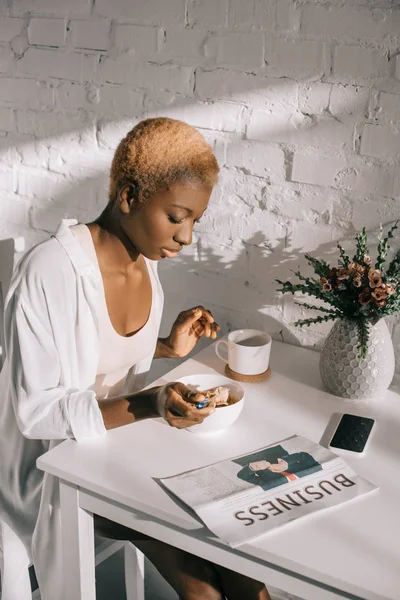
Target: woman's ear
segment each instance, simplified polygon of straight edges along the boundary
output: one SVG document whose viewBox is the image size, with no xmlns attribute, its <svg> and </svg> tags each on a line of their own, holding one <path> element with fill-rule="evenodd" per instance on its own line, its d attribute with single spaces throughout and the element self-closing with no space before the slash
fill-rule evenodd
<svg viewBox="0 0 400 600">
<path fill-rule="evenodd" d="M 125 213 L 125 214 L 129 214 L 137 201 L 137 186 L 133 183 L 126 183 L 119 189 L 118 196 L 118 201 L 121 211 Z"/>
</svg>

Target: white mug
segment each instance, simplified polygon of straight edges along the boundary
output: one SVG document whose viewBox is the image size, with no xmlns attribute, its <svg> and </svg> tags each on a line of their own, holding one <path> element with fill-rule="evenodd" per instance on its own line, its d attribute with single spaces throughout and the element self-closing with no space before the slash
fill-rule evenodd
<svg viewBox="0 0 400 600">
<path fill-rule="evenodd" d="M 267 333 L 263 331 L 251 329 L 241 329 L 229 333 L 227 340 L 221 340 L 216 343 L 215 349 L 217 354 L 223 361 L 227 362 L 231 370 L 244 375 L 257 375 L 263 373 L 268 369 L 272 340 L 271 336 Z M 227 353 L 225 356 L 220 350 L 223 345 L 227 345 Z"/>
</svg>

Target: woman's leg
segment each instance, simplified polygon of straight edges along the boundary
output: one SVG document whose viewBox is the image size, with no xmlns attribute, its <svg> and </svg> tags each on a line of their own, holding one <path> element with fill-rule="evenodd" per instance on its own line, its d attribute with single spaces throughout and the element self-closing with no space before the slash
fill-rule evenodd
<svg viewBox="0 0 400 600">
<path fill-rule="evenodd" d="M 131 541 L 146 556 L 165 579 L 174 589 L 182 600 L 221 600 L 225 597 L 231 600 L 271 600 L 264 584 L 260 583 L 222 567 L 216 566 L 205 560 L 161 542 L 99 516 L 95 515 L 95 530 L 97 534 L 107 538 Z"/>
<path fill-rule="evenodd" d="M 219 575 L 221 583 L 221 588 L 224 595 L 230 600 L 272 600 L 264 584 L 255 580 L 234 572 L 221 566 L 215 565 L 215 568 Z"/>
<path fill-rule="evenodd" d="M 173 588 L 182 600 L 222 600 L 218 575 L 212 564 L 202 559 L 161 542 L 99 516 L 95 515 L 95 533 L 107 538 L 131 541 L 152 563 L 164 578 Z"/>
</svg>

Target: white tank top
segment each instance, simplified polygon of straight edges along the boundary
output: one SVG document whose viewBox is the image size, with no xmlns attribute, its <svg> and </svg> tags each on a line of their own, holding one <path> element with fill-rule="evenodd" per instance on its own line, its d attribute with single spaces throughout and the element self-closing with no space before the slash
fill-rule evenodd
<svg viewBox="0 0 400 600">
<path fill-rule="evenodd" d="M 152 300 L 150 312 L 147 322 L 141 329 L 131 336 L 122 336 L 116 332 L 111 322 L 107 307 L 103 282 L 99 289 L 99 329 L 100 353 L 96 379 L 91 389 L 95 391 L 97 398 L 102 399 L 122 395 L 127 374 L 130 368 L 135 364 L 146 357 L 153 351 L 157 334 L 157 328 L 155 310 L 155 304 L 153 296 L 156 286 L 153 280 L 152 270 L 148 268 L 152 289 Z M 78 240 L 86 253 L 100 271 L 99 265 L 92 237 L 88 228 L 85 224 L 79 224 L 69 227 Z"/>
</svg>

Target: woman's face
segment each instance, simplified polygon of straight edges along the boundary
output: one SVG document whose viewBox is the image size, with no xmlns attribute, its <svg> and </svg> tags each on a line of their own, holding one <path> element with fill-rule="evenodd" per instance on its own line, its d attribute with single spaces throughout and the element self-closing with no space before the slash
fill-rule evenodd
<svg viewBox="0 0 400 600">
<path fill-rule="evenodd" d="M 124 232 L 139 253 L 152 260 L 159 260 L 163 258 L 174 258 L 183 246 L 191 244 L 194 224 L 199 221 L 208 205 L 211 193 L 208 188 L 189 186 L 177 184 L 171 190 L 157 194 L 142 205 L 138 206 L 135 202 L 122 201 L 120 207 L 124 215 L 121 221 L 121 225 Z M 125 193 L 122 191 L 122 199 Z"/>
</svg>

